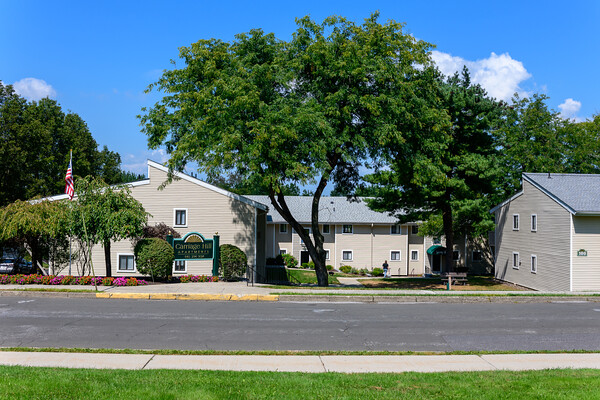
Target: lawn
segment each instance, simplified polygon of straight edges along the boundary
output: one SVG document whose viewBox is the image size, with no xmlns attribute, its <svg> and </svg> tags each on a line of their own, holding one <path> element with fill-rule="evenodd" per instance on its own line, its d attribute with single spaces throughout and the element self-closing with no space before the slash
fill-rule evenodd
<svg viewBox="0 0 600 400">
<path fill-rule="evenodd" d="M 441 399 L 600 399 L 600 370 L 555 370 L 514 372 L 504 371 L 433 373 L 374 374 L 300 373 L 165 370 L 96 370 L 0 366 L 0 398 L 7 399 L 244 399 Z"/>
<path fill-rule="evenodd" d="M 290 279 L 291 283 L 312 284 L 316 285 L 317 281 L 316 274 L 314 270 L 306 269 L 308 270 L 302 269 L 287 269 Z M 329 284 L 339 284 L 339 282 L 335 276 L 329 275 Z"/>
<path fill-rule="evenodd" d="M 360 283 L 367 288 L 374 289 L 402 289 L 425 290 L 446 290 L 446 284 L 439 278 L 382 278 L 360 279 Z M 472 291 L 503 291 L 526 290 L 516 286 L 507 284 L 497 281 L 491 277 L 479 276 L 469 276 L 467 285 L 452 285 L 452 290 L 455 291 L 467 290 Z"/>
</svg>

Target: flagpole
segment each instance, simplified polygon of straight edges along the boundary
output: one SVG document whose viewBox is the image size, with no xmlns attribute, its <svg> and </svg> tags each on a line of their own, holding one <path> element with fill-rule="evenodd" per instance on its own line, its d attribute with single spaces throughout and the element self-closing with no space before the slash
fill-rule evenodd
<svg viewBox="0 0 600 400">
<path fill-rule="evenodd" d="M 70 225 L 69 246 L 69 276 L 73 275 L 72 274 L 72 205 L 68 208 L 70 208 L 70 221 L 71 221 Z M 72 172 L 72 149 L 70 149 L 70 160 L 71 174 Z"/>
</svg>

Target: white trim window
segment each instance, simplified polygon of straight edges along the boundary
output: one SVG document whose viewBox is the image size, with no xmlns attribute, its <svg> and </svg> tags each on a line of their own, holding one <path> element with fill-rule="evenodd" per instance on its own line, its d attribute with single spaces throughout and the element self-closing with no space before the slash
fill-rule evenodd
<svg viewBox="0 0 600 400">
<path fill-rule="evenodd" d="M 287 254 L 287 249 L 283 248 L 279 250 L 279 255 L 283 255 Z"/>
<path fill-rule="evenodd" d="M 187 271 L 187 262 L 184 260 L 175 260 L 174 263 L 173 272 L 176 273 L 186 273 Z"/>
<path fill-rule="evenodd" d="M 288 231 L 288 224 L 284 223 L 285 224 L 279 224 L 279 233 L 287 233 Z"/>
<path fill-rule="evenodd" d="M 412 225 L 411 228 L 411 232 L 413 235 L 417 235 L 419 231 L 419 226 L 417 225 Z"/>
<path fill-rule="evenodd" d="M 537 216 L 536 214 L 532 214 L 531 217 L 531 231 L 533 232 L 537 232 Z"/>
<path fill-rule="evenodd" d="M 518 252 L 513 252 L 512 255 L 513 260 L 512 261 L 512 268 L 515 269 L 519 269 L 520 261 Z"/>
<path fill-rule="evenodd" d="M 325 234 L 330 234 L 330 225 L 328 224 L 324 224 L 322 227 L 322 233 Z"/>
<path fill-rule="evenodd" d="M 351 250 L 343 250 L 342 253 L 342 260 L 345 261 L 352 261 L 353 259 L 353 251 Z"/>
<path fill-rule="evenodd" d="M 394 250 L 390 251 L 390 261 L 401 261 L 401 251 L 399 250 Z"/>
<path fill-rule="evenodd" d="M 537 255 L 533 255 L 532 253 L 531 258 L 531 273 L 537 274 Z"/>
<path fill-rule="evenodd" d="M 136 271 L 135 262 L 135 258 L 134 254 L 117 254 L 117 272 L 122 272 L 127 273 Z"/>
<path fill-rule="evenodd" d="M 325 258 L 326 260 L 330 260 L 330 250 L 327 250 L 326 248 L 325 253 Z"/>
<path fill-rule="evenodd" d="M 519 214 L 513 214 L 513 229 L 514 231 L 518 231 L 519 229 Z"/>
<path fill-rule="evenodd" d="M 174 223 L 173 226 L 176 227 L 186 227 L 188 226 L 187 221 L 188 221 L 187 216 L 187 211 L 189 210 L 182 208 L 175 208 L 177 209 L 173 209 L 173 219 Z"/>
<path fill-rule="evenodd" d="M 419 259 L 419 251 L 417 250 L 411 250 L 411 260 L 412 262 L 420 260 Z"/>
<path fill-rule="evenodd" d="M 399 224 L 394 224 L 390 226 L 390 234 L 395 235 L 400 235 L 401 233 L 401 225 Z"/>
<path fill-rule="evenodd" d="M 343 225 L 342 226 L 342 233 L 345 234 L 353 234 L 353 225 L 349 224 L 345 224 Z"/>
</svg>

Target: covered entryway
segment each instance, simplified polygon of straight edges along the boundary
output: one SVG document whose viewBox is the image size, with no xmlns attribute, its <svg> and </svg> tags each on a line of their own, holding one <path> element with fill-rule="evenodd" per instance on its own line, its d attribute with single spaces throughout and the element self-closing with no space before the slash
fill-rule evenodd
<svg viewBox="0 0 600 400">
<path fill-rule="evenodd" d="M 442 272 L 442 267 L 444 264 L 445 258 L 446 248 L 440 245 L 434 245 L 429 247 L 427 251 L 431 267 L 431 273 L 438 274 Z"/>
<path fill-rule="evenodd" d="M 300 265 L 304 264 L 309 262 L 309 252 L 307 251 L 301 251 L 300 254 Z"/>
</svg>

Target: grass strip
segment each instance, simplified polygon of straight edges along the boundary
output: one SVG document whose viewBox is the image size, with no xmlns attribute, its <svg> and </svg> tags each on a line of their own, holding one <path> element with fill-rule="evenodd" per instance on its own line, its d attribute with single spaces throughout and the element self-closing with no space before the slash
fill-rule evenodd
<svg viewBox="0 0 600 400">
<path fill-rule="evenodd" d="M 584 294 L 574 294 L 552 293 L 548 294 L 542 293 L 463 293 L 459 292 L 437 293 L 433 294 L 427 293 L 373 293 L 325 293 L 303 292 L 270 292 L 271 295 L 277 295 L 281 296 L 290 295 L 315 296 L 362 296 L 375 297 L 380 296 L 391 297 L 395 296 L 406 297 L 441 297 L 445 296 L 452 297 L 456 297 L 460 296 L 465 297 L 599 297 L 600 294 L 596 293 Z"/>
<path fill-rule="evenodd" d="M 0 398 L 9 400 L 18 399 L 232 399 L 422 399 L 514 399 L 547 398 L 576 399 L 599 398 L 600 370 L 581 370 L 503 371 L 427 373 L 378 374 L 304 373 L 215 371 L 157 370 L 103 370 L 0 366 Z"/>
<path fill-rule="evenodd" d="M 403 355 L 479 355 L 502 354 L 593 354 L 600 353 L 600 351 L 580 350 L 539 350 L 491 351 L 456 351 L 446 352 L 424 351 L 286 351 L 264 350 L 255 351 L 237 350 L 233 351 L 215 350 L 187 350 L 165 349 L 148 350 L 136 349 L 117 349 L 95 348 L 57 348 L 49 347 L 45 348 L 29 347 L 0 347 L 0 351 L 13 352 L 45 352 L 78 353 L 121 354 L 144 354 L 167 355 L 270 355 L 275 356 L 286 355 L 295 355 L 299 356 L 314 355 L 320 356 L 329 355 L 362 355 L 366 356 L 385 355 L 399 356 Z"/>
</svg>

